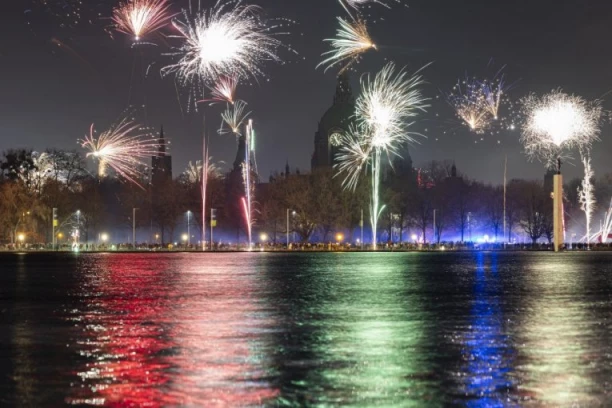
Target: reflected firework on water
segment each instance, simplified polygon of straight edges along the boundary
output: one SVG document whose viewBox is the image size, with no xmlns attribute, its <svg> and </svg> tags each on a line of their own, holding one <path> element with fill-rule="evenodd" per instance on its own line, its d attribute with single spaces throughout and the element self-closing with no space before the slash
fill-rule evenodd
<svg viewBox="0 0 612 408">
<path fill-rule="evenodd" d="M 93 264 L 94 268 L 80 288 L 81 294 L 92 299 L 82 305 L 83 311 L 71 318 L 83 331 L 85 338 L 72 345 L 87 362 L 76 373 L 84 387 L 75 387 L 68 400 L 72 404 L 100 403 L 104 405 L 115 404 L 141 405 L 145 404 L 203 406 L 221 403 L 234 406 L 244 406 L 257 404 L 275 397 L 279 392 L 258 377 L 266 375 L 262 366 L 270 363 L 260 351 L 265 344 L 265 336 L 259 331 L 252 331 L 250 317 L 259 312 L 256 320 L 262 329 L 272 323 L 258 308 L 253 298 L 254 284 L 252 275 L 240 275 L 230 279 L 219 279 L 217 273 L 210 274 L 193 267 L 187 259 L 173 259 L 161 256 L 152 268 L 149 262 L 129 256 L 100 259 Z M 164 273 L 177 268 L 185 272 L 168 281 L 164 277 Z M 98 279 L 98 273 L 107 274 L 108 281 Z M 210 302 L 200 302 L 202 296 L 217 300 Z M 124 273 L 126 267 L 133 271 L 128 275 Z"/>
<path fill-rule="evenodd" d="M 609 341 L 612 284 L 603 278 L 612 272 L 611 253 L 578 253 L 560 257 L 549 253 L 448 253 L 438 254 L 305 254 L 170 254 L 156 253 L 82 254 L 0 254 L 5 273 L 0 274 L 0 293 L 7 330 L 0 340 L 16 352 L 0 355 L 0 363 L 9 370 L 12 380 L 0 383 L 3 401 L 10 405 L 52 406 L 64 404 L 131 405 L 245 406 L 312 405 L 370 406 L 374 405 L 497 406 L 511 405 L 590 406 L 610 402 L 607 385 L 612 349 Z"/>
</svg>

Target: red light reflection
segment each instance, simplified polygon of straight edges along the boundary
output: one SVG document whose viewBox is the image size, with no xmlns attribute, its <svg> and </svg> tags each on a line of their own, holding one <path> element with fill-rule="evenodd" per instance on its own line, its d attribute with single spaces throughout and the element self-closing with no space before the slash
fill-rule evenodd
<svg viewBox="0 0 612 408">
<path fill-rule="evenodd" d="M 253 300 L 253 291 L 258 290 L 254 274 L 241 273 L 231 266 L 212 268 L 201 264 L 206 258 L 199 256 L 117 254 L 96 258 L 83 289 L 86 300 L 85 311 L 77 317 L 84 329 L 83 337 L 76 340 L 76 348 L 88 360 L 77 374 L 83 382 L 73 384 L 74 393 L 66 401 L 70 403 L 115 406 L 148 406 L 153 407 L 171 405 L 218 406 L 260 404 L 277 395 L 278 391 L 260 378 L 266 378 L 265 355 L 259 355 L 257 351 L 266 349 L 265 328 L 273 325 Z"/>
</svg>

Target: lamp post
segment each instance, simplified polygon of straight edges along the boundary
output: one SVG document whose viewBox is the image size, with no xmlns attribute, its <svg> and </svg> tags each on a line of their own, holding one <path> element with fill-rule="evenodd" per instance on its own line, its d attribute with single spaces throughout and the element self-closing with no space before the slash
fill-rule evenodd
<svg viewBox="0 0 612 408">
<path fill-rule="evenodd" d="M 135 230 L 136 226 L 136 211 L 140 208 L 133 208 L 133 214 L 132 218 L 133 222 L 133 229 L 132 240 L 133 248 L 136 249 L 136 234 Z"/>
<path fill-rule="evenodd" d="M 75 238 L 77 245 L 80 241 L 80 214 L 81 214 L 80 210 L 78 210 L 76 211 L 77 217 L 77 229 Z"/>
<path fill-rule="evenodd" d="M 286 213 L 286 223 L 287 225 L 286 236 L 287 250 L 289 247 L 289 218 L 290 210 L 291 209 L 287 208 Z M 292 215 L 294 216 L 296 215 L 296 211 L 292 211 Z"/>
<path fill-rule="evenodd" d="M 363 231 L 364 223 L 363 212 L 363 208 L 361 208 L 360 228 L 361 232 L 360 237 L 360 249 L 363 250 L 363 243 L 364 235 Z"/>
<path fill-rule="evenodd" d="M 58 225 L 58 219 L 57 215 L 58 209 L 53 207 L 52 212 L 52 250 L 55 250 L 57 241 L 56 238 L 56 228 Z"/>
<path fill-rule="evenodd" d="M 187 242 L 188 248 L 190 245 L 190 217 L 191 211 L 188 210 L 187 213 L 187 235 L 188 237 Z"/>
</svg>

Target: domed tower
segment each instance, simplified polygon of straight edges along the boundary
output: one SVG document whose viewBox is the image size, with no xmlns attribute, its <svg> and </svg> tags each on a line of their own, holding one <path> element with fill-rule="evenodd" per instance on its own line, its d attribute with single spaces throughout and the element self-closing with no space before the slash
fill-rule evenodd
<svg viewBox="0 0 612 408">
<path fill-rule="evenodd" d="M 335 156 L 339 149 L 339 144 L 341 135 L 348 131 L 349 127 L 352 122 L 355 109 L 355 102 L 347 73 L 345 72 L 339 75 L 332 106 L 325 112 L 318 125 L 318 129 L 315 134 L 314 145 L 314 151 L 311 161 L 311 166 L 312 170 L 323 167 L 329 167 L 333 165 Z"/>
</svg>

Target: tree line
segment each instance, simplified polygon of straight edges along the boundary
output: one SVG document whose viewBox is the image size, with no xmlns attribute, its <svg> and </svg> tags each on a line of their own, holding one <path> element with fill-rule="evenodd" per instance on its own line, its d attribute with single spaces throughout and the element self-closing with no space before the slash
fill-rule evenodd
<svg viewBox="0 0 612 408">
<path fill-rule="evenodd" d="M 175 178 L 169 178 L 160 185 L 151 185 L 147 168 L 142 171 L 141 187 L 114 177 L 100 178 L 88 171 L 84 158 L 79 152 L 50 149 L 43 152 L 22 149 L 5 151 L 0 158 L 0 241 L 13 244 L 21 239 L 31 243 L 48 243 L 52 241 L 53 209 L 57 209 L 56 237 L 67 241 L 76 228 L 82 242 L 98 242 L 104 232 L 111 232 L 116 242 L 130 242 L 132 226 L 136 225 L 141 241 L 163 244 L 174 242 L 184 232 L 188 210 L 193 242 L 200 240 L 202 229 L 201 163 L 192 164 Z M 409 159 L 396 162 L 385 170 L 381 186 L 381 202 L 385 204 L 377 232 L 380 242 L 410 242 L 439 243 L 447 241 L 476 241 L 486 235 L 492 241 L 552 241 L 552 172 L 536 180 L 511 179 L 507 182 L 504 206 L 504 186 L 481 183 L 457 172 L 451 161 L 430 161 L 416 170 Z M 336 240 L 339 233 L 350 243 L 361 239 L 361 224 L 365 242 L 370 240 L 369 203 L 370 179 L 364 175 L 355 192 L 345 190 L 331 167 L 304 174 L 288 172 L 274 175 L 265 183 L 256 183 L 254 199 L 254 237 L 265 236 L 269 242 L 284 243 L 289 232 L 290 240 L 328 242 Z M 238 242 L 246 240 L 246 228 L 241 205 L 244 189 L 240 172 L 232 171 L 224 174 L 214 165 L 208 169 L 206 207 L 216 209 L 215 237 L 219 240 Z M 577 197 L 580 179 L 568 181 L 565 187 L 566 227 L 580 235 L 584 230 L 584 219 Z M 612 190 L 612 175 L 605 175 L 595 181 L 599 214 L 607 210 Z M 210 209 L 204 222 L 210 226 Z"/>
</svg>

